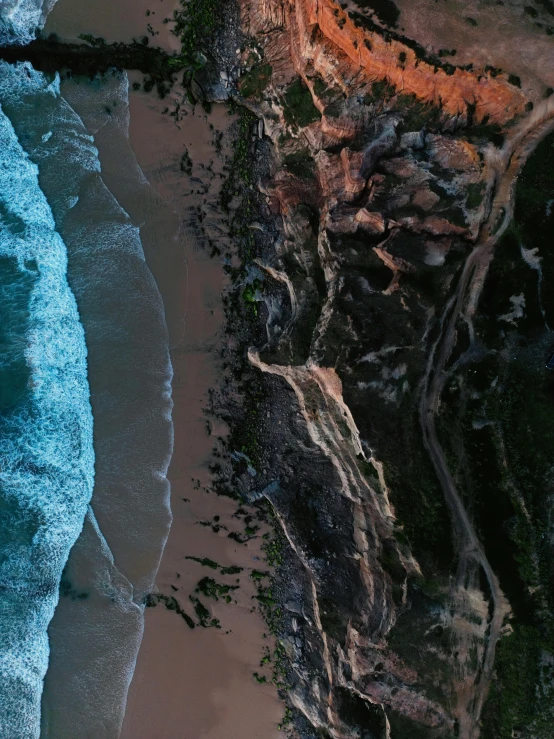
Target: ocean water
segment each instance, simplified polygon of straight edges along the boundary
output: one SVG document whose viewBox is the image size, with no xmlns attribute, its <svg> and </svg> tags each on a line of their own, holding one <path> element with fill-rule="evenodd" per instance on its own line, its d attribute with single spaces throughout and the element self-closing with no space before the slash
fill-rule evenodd
<svg viewBox="0 0 554 739">
<path fill-rule="evenodd" d="M 128 80 L 123 74 L 61 86 L 59 78 L 36 72 L 29 64 L 8 65 L 0 62 L 0 487 L 0 738 L 113 739 L 118 736 L 142 633 L 145 595 L 151 591 L 171 520 L 167 471 L 173 443 L 170 359 L 163 303 L 143 253 L 140 221 L 135 223 L 104 183 L 102 166 L 115 166 L 127 184 L 125 189 L 151 209 L 153 200 L 128 143 Z M 42 22 L 49 4 L 0 3 L 0 39 L 27 41 Z M 112 144 L 110 163 L 100 161 L 99 138 Z"/>
<path fill-rule="evenodd" d="M 55 227 L 53 215 L 38 182 L 38 170 L 23 149 L 8 117 L 0 108 L 0 567 L 0 736 L 12 739 L 38 736 L 42 685 L 49 658 L 47 628 L 58 600 L 60 578 L 70 550 L 79 535 L 92 493 L 94 476 L 93 423 L 88 389 L 85 339 L 76 303 L 67 281 L 67 250 Z"/>
</svg>

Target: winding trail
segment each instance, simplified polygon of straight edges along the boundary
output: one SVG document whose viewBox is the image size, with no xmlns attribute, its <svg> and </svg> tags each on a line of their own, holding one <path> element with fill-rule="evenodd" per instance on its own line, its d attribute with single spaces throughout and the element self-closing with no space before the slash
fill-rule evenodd
<svg viewBox="0 0 554 739">
<path fill-rule="evenodd" d="M 473 340 L 471 319 L 476 311 L 479 298 L 496 245 L 512 219 L 514 203 L 515 182 L 519 172 L 540 141 L 554 129 L 554 99 L 549 98 L 536 107 L 520 124 L 511 131 L 502 149 L 489 148 L 487 163 L 490 171 L 491 201 L 489 213 L 482 225 L 477 243 L 467 259 L 455 292 L 448 302 L 441 318 L 439 335 L 431 349 L 423 381 L 423 388 L 420 403 L 420 421 L 425 445 L 429 453 L 450 512 L 459 554 L 458 586 L 464 581 L 470 564 L 481 569 L 487 580 L 493 607 L 482 661 L 473 684 L 459 698 L 457 713 L 459 721 L 459 739 L 478 739 L 480 732 L 479 721 L 492 679 L 496 647 L 504 620 L 510 610 L 509 604 L 490 565 L 457 489 L 438 438 L 435 419 L 439 409 L 441 397 L 448 374 L 444 369 L 456 343 L 456 325 L 462 314 L 470 326 L 470 334 Z"/>
</svg>

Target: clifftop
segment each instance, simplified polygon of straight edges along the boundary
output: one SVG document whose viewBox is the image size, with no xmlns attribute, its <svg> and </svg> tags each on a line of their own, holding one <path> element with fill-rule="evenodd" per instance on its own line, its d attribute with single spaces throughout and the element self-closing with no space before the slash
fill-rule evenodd
<svg viewBox="0 0 554 739">
<path fill-rule="evenodd" d="M 515 84 L 510 84 L 508 73 L 497 76 L 495 70 L 472 71 L 454 66 L 449 58 L 431 57 L 420 44 L 380 26 L 358 11 L 332 0 L 298 0 L 292 3 L 281 0 L 269 0 L 259 3 L 246 0 L 242 5 L 245 32 L 262 42 L 267 62 L 277 66 L 290 58 L 296 72 L 308 83 L 319 76 L 327 87 L 337 87 L 345 96 L 370 94 L 373 82 L 385 81 L 394 86 L 399 93 L 416 96 L 419 101 L 442 108 L 447 115 L 480 122 L 486 119 L 492 123 L 506 123 L 523 111 L 527 100 Z M 320 100 L 321 113 L 325 102 Z"/>
</svg>

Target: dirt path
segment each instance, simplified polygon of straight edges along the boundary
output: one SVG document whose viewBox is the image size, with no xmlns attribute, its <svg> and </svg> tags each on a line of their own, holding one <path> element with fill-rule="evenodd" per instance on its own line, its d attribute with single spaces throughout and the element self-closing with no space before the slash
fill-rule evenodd
<svg viewBox="0 0 554 739">
<path fill-rule="evenodd" d="M 435 421 L 443 389 L 448 376 L 445 367 L 456 342 L 456 324 L 462 313 L 470 328 L 470 334 L 473 340 L 471 319 L 476 310 L 479 298 L 496 245 L 511 221 L 516 179 L 525 162 L 541 140 L 554 128 L 554 100 L 548 99 L 534 110 L 518 127 L 514 128 L 501 150 L 491 150 L 487 163 L 490 168 L 493 192 L 490 211 L 481 229 L 479 240 L 467 260 L 456 290 L 448 302 L 442 317 L 440 333 L 431 350 L 424 378 L 420 407 L 420 421 L 425 445 L 429 453 L 451 514 L 459 555 L 458 584 L 464 581 L 470 566 L 481 568 L 487 580 L 493 605 L 483 657 L 471 688 L 460 695 L 457 711 L 460 724 L 459 739 L 478 739 L 480 732 L 480 716 L 492 679 L 496 647 L 504 620 L 511 608 L 489 563 L 451 475 L 443 450 L 438 439 Z"/>
</svg>

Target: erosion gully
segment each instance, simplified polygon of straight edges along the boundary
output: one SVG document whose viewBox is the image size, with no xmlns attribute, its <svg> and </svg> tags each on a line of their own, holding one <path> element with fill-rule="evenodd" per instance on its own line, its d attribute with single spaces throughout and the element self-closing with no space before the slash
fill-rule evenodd
<svg viewBox="0 0 554 739">
<path fill-rule="evenodd" d="M 549 98 L 536 107 L 518 126 L 512 129 L 501 149 L 490 148 L 487 159 L 491 195 L 489 211 L 482 224 L 477 242 L 467 259 L 460 280 L 441 317 L 439 335 L 431 348 L 423 380 L 420 404 L 420 421 L 424 442 L 436 472 L 451 516 L 459 558 L 456 582 L 452 587 L 461 587 L 466 580 L 469 568 L 480 568 L 485 575 L 492 601 L 492 610 L 488 625 L 488 633 L 481 663 L 472 684 L 459 694 L 456 711 L 459 722 L 459 739 L 478 739 L 480 732 L 480 717 L 492 680 L 496 646 L 504 621 L 510 610 L 510 606 L 491 567 L 458 491 L 439 440 L 435 422 L 448 373 L 445 368 L 456 343 L 456 324 L 461 317 L 466 321 L 470 332 L 471 345 L 466 353 L 472 352 L 474 335 L 472 320 L 495 248 L 510 222 L 513 214 L 515 185 L 519 172 L 540 141 L 554 129 L 554 100 Z"/>
</svg>

